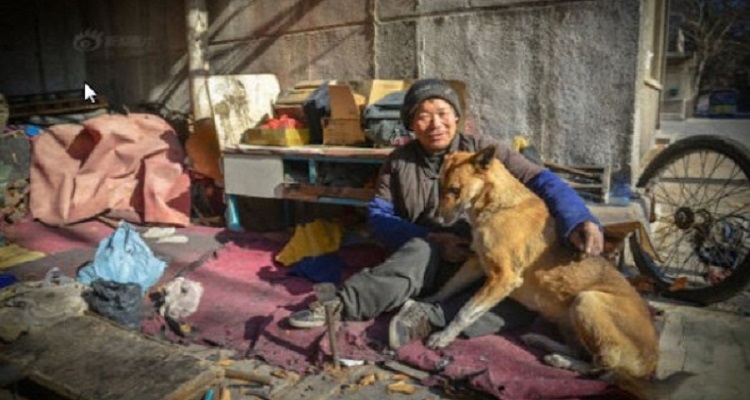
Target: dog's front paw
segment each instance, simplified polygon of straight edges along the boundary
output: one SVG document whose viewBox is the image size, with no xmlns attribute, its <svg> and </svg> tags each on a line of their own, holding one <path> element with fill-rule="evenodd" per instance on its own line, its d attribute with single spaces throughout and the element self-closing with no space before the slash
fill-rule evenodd
<svg viewBox="0 0 750 400">
<path fill-rule="evenodd" d="M 445 330 L 431 335 L 427 341 L 427 347 L 434 349 L 444 348 L 449 344 L 455 339 L 456 335 L 453 335 Z"/>
</svg>

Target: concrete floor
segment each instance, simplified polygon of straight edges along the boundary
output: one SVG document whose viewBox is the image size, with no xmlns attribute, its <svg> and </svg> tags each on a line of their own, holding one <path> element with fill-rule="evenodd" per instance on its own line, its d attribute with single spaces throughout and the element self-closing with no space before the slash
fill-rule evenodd
<svg viewBox="0 0 750 400">
<path fill-rule="evenodd" d="M 664 322 L 661 330 L 659 376 L 663 377 L 679 370 L 696 374 L 683 382 L 671 396 L 665 396 L 664 400 L 730 400 L 750 398 L 750 291 L 746 290 L 727 301 L 702 308 L 660 300 L 650 301 L 653 306 L 664 311 Z M 689 136 L 711 134 L 730 137 L 750 148 L 750 119 L 702 119 L 695 118 L 682 121 L 662 121 L 657 138 L 673 142 Z"/>
<path fill-rule="evenodd" d="M 730 400 L 745 399 L 750 396 L 750 329 L 750 296 L 745 292 L 725 304 L 717 304 L 707 308 L 699 308 L 660 301 L 652 301 L 653 306 L 664 311 L 664 325 L 661 332 L 660 347 L 660 359 L 658 376 L 663 377 L 679 370 L 696 374 L 681 384 L 676 391 L 663 399 L 676 400 Z M 722 311 L 721 308 L 730 308 L 730 311 Z"/>
</svg>

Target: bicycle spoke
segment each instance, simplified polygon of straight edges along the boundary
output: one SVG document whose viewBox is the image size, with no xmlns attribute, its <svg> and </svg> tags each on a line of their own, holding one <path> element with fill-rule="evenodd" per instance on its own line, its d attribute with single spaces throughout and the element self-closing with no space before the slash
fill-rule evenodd
<svg viewBox="0 0 750 400">
<path fill-rule="evenodd" d="M 671 198 L 671 196 L 665 187 L 663 187 L 661 182 L 656 183 L 656 184 L 663 192 L 665 197 L 670 205 L 677 206 L 682 205 Z"/>
<path fill-rule="evenodd" d="M 676 231 L 677 228 L 674 226 L 669 226 L 670 230 L 661 235 L 660 234 L 661 238 L 658 242 L 657 247 L 661 247 L 667 237 L 672 236 L 672 233 Z"/>
<path fill-rule="evenodd" d="M 718 166 L 722 163 L 716 163 L 711 173 L 710 178 L 713 178 L 713 173 L 715 173 L 718 168 Z M 730 181 L 731 180 L 725 180 L 723 185 L 721 189 L 727 188 L 726 187 Z M 705 202 L 707 203 L 711 203 L 717 195 L 714 195 Z M 725 159 L 727 158 L 725 157 L 724 157 Z M 702 202 L 701 205 L 703 204 Z"/>
<path fill-rule="evenodd" d="M 665 266 L 669 267 L 671 266 L 670 262 L 675 255 L 678 254 L 679 249 L 679 245 L 681 244 L 684 239 L 686 235 L 682 235 L 677 242 L 672 246 L 672 250 L 669 255 L 665 262 L 664 261 Z M 682 269 L 678 267 L 678 271 Z"/>
<path fill-rule="evenodd" d="M 703 269 L 702 267 L 702 263 L 698 257 L 696 255 L 695 251 L 691 251 L 683 262 L 683 265 L 688 266 L 686 265 L 690 265 L 689 261 L 693 259 L 697 260 L 698 262 L 697 266 L 694 268 L 689 268 L 691 269 L 697 273 L 698 271 Z"/>
<path fill-rule="evenodd" d="M 737 185 L 736 187 L 730 188 L 728 192 L 723 195 L 718 197 L 711 201 L 718 202 L 726 198 L 737 195 L 741 193 L 746 192 L 750 193 L 750 184 L 746 185 Z"/>
<path fill-rule="evenodd" d="M 661 227 L 660 227 L 652 232 L 654 234 L 658 233 L 664 230 L 665 229 L 674 228 L 674 226 L 672 225 L 665 225 Z"/>
<path fill-rule="evenodd" d="M 654 204 L 651 226 L 652 244 L 660 261 L 646 259 L 645 266 L 642 257 L 635 258 L 639 268 L 650 273 L 665 285 L 670 285 L 677 278 L 686 278 L 688 286 L 678 292 L 693 291 L 719 284 L 729 271 L 723 270 L 745 263 L 750 255 L 750 172 L 746 166 L 748 158 L 735 148 L 729 147 L 724 139 L 695 138 L 692 143 L 677 147 L 655 160 L 653 166 L 649 166 L 644 187 Z M 703 293 L 695 293 L 695 299 L 706 298 Z M 692 298 L 692 293 L 684 298 Z"/>
<path fill-rule="evenodd" d="M 724 182 L 720 189 L 716 191 L 714 195 L 709 199 L 706 201 L 706 205 L 717 201 L 718 198 L 721 197 L 721 193 L 724 193 L 724 189 L 726 189 L 731 181 L 735 178 L 738 173 L 742 172 L 738 170 L 738 171 L 734 173 L 727 179 Z M 742 190 L 742 186 L 737 186 L 739 187 L 741 191 Z M 734 190 L 736 188 L 731 188 L 730 191 Z M 738 166 L 733 167 L 733 171 Z"/>
<path fill-rule="evenodd" d="M 699 160 L 701 172 L 700 177 L 701 175 L 701 181 L 698 186 L 698 193 L 700 193 L 702 188 L 703 193 L 698 202 L 700 205 L 704 201 L 708 191 L 706 184 L 705 168 L 708 156 L 708 151 L 700 151 L 699 154 Z"/>
<path fill-rule="evenodd" d="M 679 203 L 683 205 L 686 198 L 684 195 L 684 185 L 682 184 L 682 180 L 679 174 L 672 168 L 676 168 L 676 164 L 672 164 L 666 169 L 672 174 L 671 178 L 675 181 L 676 181 L 680 192 L 679 195 L 675 192 L 675 196 L 679 196 L 679 198 L 683 201 Z"/>
<path fill-rule="evenodd" d="M 694 197 L 691 196 L 686 196 L 684 192 L 688 192 L 688 194 L 691 194 L 688 189 L 685 185 L 684 182 L 686 180 L 682 179 L 684 180 L 679 180 L 680 189 L 681 195 L 682 193 L 684 200 L 688 200 Z M 688 154 L 687 157 L 682 157 L 681 159 L 683 167 L 684 173 L 684 178 L 689 178 L 690 176 L 687 162 L 690 157 L 690 154 Z"/>
</svg>

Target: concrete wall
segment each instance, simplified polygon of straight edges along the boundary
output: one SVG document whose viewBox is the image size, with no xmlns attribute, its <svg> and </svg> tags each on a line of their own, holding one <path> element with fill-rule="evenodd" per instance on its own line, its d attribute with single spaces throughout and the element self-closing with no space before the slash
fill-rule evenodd
<svg viewBox="0 0 750 400">
<path fill-rule="evenodd" d="M 664 25 L 667 13 L 667 0 L 643 0 L 641 4 L 639 52 L 637 56 L 636 93 L 636 108 L 634 116 L 633 144 L 630 163 L 625 165 L 631 173 L 631 181 L 635 182 L 645 165 L 641 165 L 641 161 L 653 146 L 659 123 L 660 106 L 666 60 L 666 26 Z"/>
<path fill-rule="evenodd" d="M 649 0 L 208 0 L 210 60 L 212 74 L 275 73 L 286 88 L 301 80 L 326 78 L 349 79 L 439 77 L 464 80 L 468 86 L 467 130 L 484 133 L 506 140 L 519 133 L 527 134 L 549 160 L 571 164 L 631 164 L 640 157 L 641 122 L 651 117 L 639 114 L 639 67 L 641 52 L 643 2 Z M 102 46 L 85 54 L 84 72 L 87 80 L 117 103 L 160 102 L 173 109 L 187 110 L 189 103 L 186 76 L 184 4 L 179 0 L 154 1 L 142 0 L 104 1 L 80 0 L 81 6 L 60 15 L 76 15 L 82 29 L 96 29 L 106 38 Z"/>
<path fill-rule="evenodd" d="M 629 163 L 635 107 L 635 86 L 640 14 L 639 1 L 460 1 L 407 1 L 389 0 L 378 2 L 379 32 L 387 32 L 376 36 L 379 40 L 392 31 L 415 32 L 414 53 L 408 52 L 408 47 L 400 45 L 396 52 L 411 62 L 418 76 L 437 76 L 463 80 L 468 83 L 469 105 L 467 126 L 500 139 L 508 139 L 519 133 L 528 135 L 548 159 L 563 163 L 586 164 Z M 407 66 L 378 57 L 377 71 L 383 76 L 394 76 L 397 72 L 412 71 Z M 389 43 L 383 43 L 385 54 L 394 53 Z"/>
<path fill-rule="evenodd" d="M 0 93 L 11 95 L 29 94 L 82 88 L 85 72 L 84 58 L 82 53 L 75 50 L 72 45 L 75 35 L 80 29 L 80 12 L 79 1 L 73 0 L 64 2 L 52 0 L 38 0 L 36 1 L 5 1 L 0 3 Z"/>
<path fill-rule="evenodd" d="M 133 110 L 138 104 L 151 102 L 162 103 L 176 110 L 187 110 L 187 88 L 185 16 L 182 0 L 167 0 L 159 1 L 139 0 L 113 1 L 81 0 L 82 32 L 94 32 L 99 41 L 95 47 L 86 52 L 86 79 L 97 91 L 108 96 L 115 106 L 125 105 Z"/>
</svg>

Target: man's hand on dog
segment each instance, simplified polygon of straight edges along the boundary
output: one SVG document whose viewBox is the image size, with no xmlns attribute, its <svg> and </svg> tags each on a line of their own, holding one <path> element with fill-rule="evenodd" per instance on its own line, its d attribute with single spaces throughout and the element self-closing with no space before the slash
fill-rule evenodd
<svg viewBox="0 0 750 400">
<path fill-rule="evenodd" d="M 590 221 L 585 221 L 574 228 L 569 237 L 570 242 L 577 248 L 586 255 L 591 256 L 596 256 L 602 254 L 604 242 L 603 235 L 598 225 Z"/>
<path fill-rule="evenodd" d="M 462 263 L 471 255 L 470 240 L 448 232 L 432 232 L 427 235 L 428 240 L 438 245 L 440 249 L 442 259 L 451 263 Z"/>
</svg>

